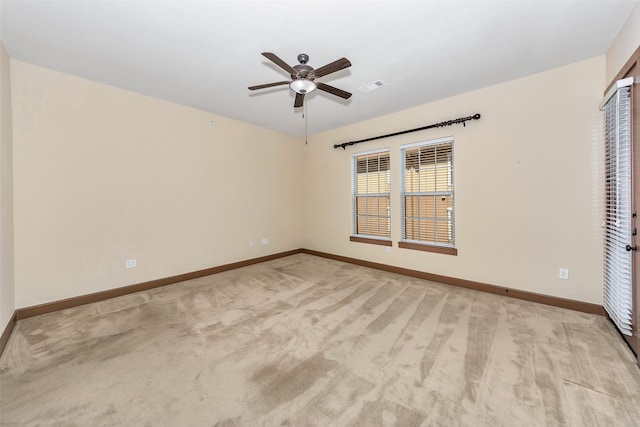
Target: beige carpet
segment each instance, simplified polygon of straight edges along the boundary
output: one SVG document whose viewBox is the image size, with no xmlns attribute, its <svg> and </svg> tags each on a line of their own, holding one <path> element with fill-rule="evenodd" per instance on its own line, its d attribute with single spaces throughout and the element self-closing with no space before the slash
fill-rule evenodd
<svg viewBox="0 0 640 427">
<path fill-rule="evenodd" d="M 640 425 L 640 372 L 631 353 L 606 318 L 424 281 L 303 254 L 297 255 L 124 297 L 19 321 L 0 363 L 1 425 L 128 426 L 206 426 L 210 425 L 319 426 L 635 426 Z"/>
</svg>

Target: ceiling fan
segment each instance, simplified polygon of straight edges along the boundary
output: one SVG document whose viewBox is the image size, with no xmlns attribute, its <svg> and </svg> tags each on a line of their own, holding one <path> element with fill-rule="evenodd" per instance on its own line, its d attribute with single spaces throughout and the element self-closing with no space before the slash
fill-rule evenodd
<svg viewBox="0 0 640 427">
<path fill-rule="evenodd" d="M 294 107 L 303 107 L 304 95 L 318 89 L 345 99 L 350 98 L 352 94 L 337 88 L 321 82 L 316 82 L 315 79 L 352 66 L 350 62 L 347 58 L 342 58 L 316 69 L 308 65 L 309 56 L 305 54 L 298 55 L 299 64 L 292 66 L 289 65 L 273 53 L 263 51 L 262 55 L 286 71 L 291 75 L 291 81 L 283 81 L 253 86 L 247 89 L 254 90 L 283 85 L 289 85 L 289 88 L 296 93 Z"/>
</svg>

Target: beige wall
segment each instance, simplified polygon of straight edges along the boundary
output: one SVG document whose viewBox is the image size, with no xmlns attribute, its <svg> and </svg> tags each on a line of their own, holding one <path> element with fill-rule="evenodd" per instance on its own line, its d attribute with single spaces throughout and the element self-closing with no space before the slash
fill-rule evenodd
<svg viewBox="0 0 640 427">
<path fill-rule="evenodd" d="M 601 207 L 601 115 L 597 108 L 605 82 L 605 56 L 589 60 L 310 137 L 308 146 L 296 138 L 13 60 L 12 60 L 15 196 L 15 307 L 24 307 L 301 247 L 439 274 L 600 304 L 602 300 Z M 379 246 L 348 242 L 351 231 L 351 153 L 386 147 L 392 148 L 392 240 L 400 239 L 399 166 L 398 148 L 401 144 L 451 135 L 455 137 L 456 245 L 460 254 L 452 256 L 394 248 L 388 254 Z M 467 124 L 416 133 L 335 150 L 333 144 L 419 126 L 479 112 L 483 118 Z M 570 269 L 570 281 L 558 279 L 559 267 Z M 126 258 L 137 258 L 138 268 L 124 269 Z M 260 246 L 261 237 L 271 238 L 269 246 Z M 304 232 L 301 220 L 310 225 Z"/>
<path fill-rule="evenodd" d="M 10 59 L 2 43 L 0 41 L 0 334 L 4 329 L 15 310 L 14 287 L 13 228 L 13 182 L 12 159 L 12 125 L 10 71 Z"/>
<path fill-rule="evenodd" d="M 313 136 L 306 151 L 305 163 L 309 181 L 304 215 L 312 226 L 306 236 L 305 248 L 433 273 L 599 304 L 602 300 L 602 239 L 601 114 L 598 109 L 605 83 L 605 58 L 602 56 L 567 66 Z M 454 168 L 457 257 L 397 248 L 400 235 L 400 145 L 454 135 Z M 352 154 L 384 147 L 391 148 L 392 239 L 395 243 L 389 254 L 381 246 L 348 241 L 352 230 L 351 166 Z M 467 124 L 424 131 L 352 146 L 345 150 L 332 148 L 334 144 L 417 127 L 475 113 L 483 114 L 481 119 Z M 570 280 L 562 280 L 558 277 L 560 267 L 570 269 Z M 375 91 L 363 96 L 376 97 Z"/>
<path fill-rule="evenodd" d="M 610 47 L 606 54 L 606 83 L 610 83 L 640 45 L 640 3 L 633 10 L 619 33 Z"/>
<path fill-rule="evenodd" d="M 17 61 L 11 60 L 13 99 L 15 223 L 15 253 L 16 307 L 23 307 L 183 273 L 301 247 L 298 197 L 302 188 L 300 160 L 304 146 L 300 139 Z M 127 258 L 137 259 L 137 268 L 124 269 Z M 270 238 L 270 245 L 261 246 L 260 238 Z"/>
</svg>

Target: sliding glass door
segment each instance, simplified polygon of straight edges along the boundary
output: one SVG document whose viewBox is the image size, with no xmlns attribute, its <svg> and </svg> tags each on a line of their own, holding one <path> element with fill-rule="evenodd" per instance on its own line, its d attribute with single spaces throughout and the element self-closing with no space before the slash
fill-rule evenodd
<svg viewBox="0 0 640 427">
<path fill-rule="evenodd" d="M 640 200 L 640 183 L 640 148 L 635 144 L 632 130 L 634 110 L 633 101 L 634 77 L 619 80 L 604 100 L 603 107 L 605 122 L 605 236 L 604 255 L 605 285 L 604 306 L 609 316 L 616 325 L 637 356 L 638 344 L 637 330 L 638 324 L 638 291 L 636 273 L 639 269 L 638 244 L 638 211 L 636 205 Z"/>
</svg>

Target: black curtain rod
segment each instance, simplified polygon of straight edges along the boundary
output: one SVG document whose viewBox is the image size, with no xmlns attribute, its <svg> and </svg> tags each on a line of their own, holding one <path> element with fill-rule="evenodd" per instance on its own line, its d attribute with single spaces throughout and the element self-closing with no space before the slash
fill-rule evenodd
<svg viewBox="0 0 640 427">
<path fill-rule="evenodd" d="M 364 142 L 385 138 L 404 134 L 423 130 L 432 128 L 436 128 L 448 126 L 462 123 L 466 127 L 465 121 L 467 121 L 480 119 L 481 115 L 480 114 L 476 114 L 471 116 L 441 122 L 417 128 L 412 129 L 379 136 L 368 138 L 355 141 L 346 142 L 341 144 L 335 144 L 333 148 L 342 148 L 346 150 L 346 146 L 349 146 Z"/>
</svg>

